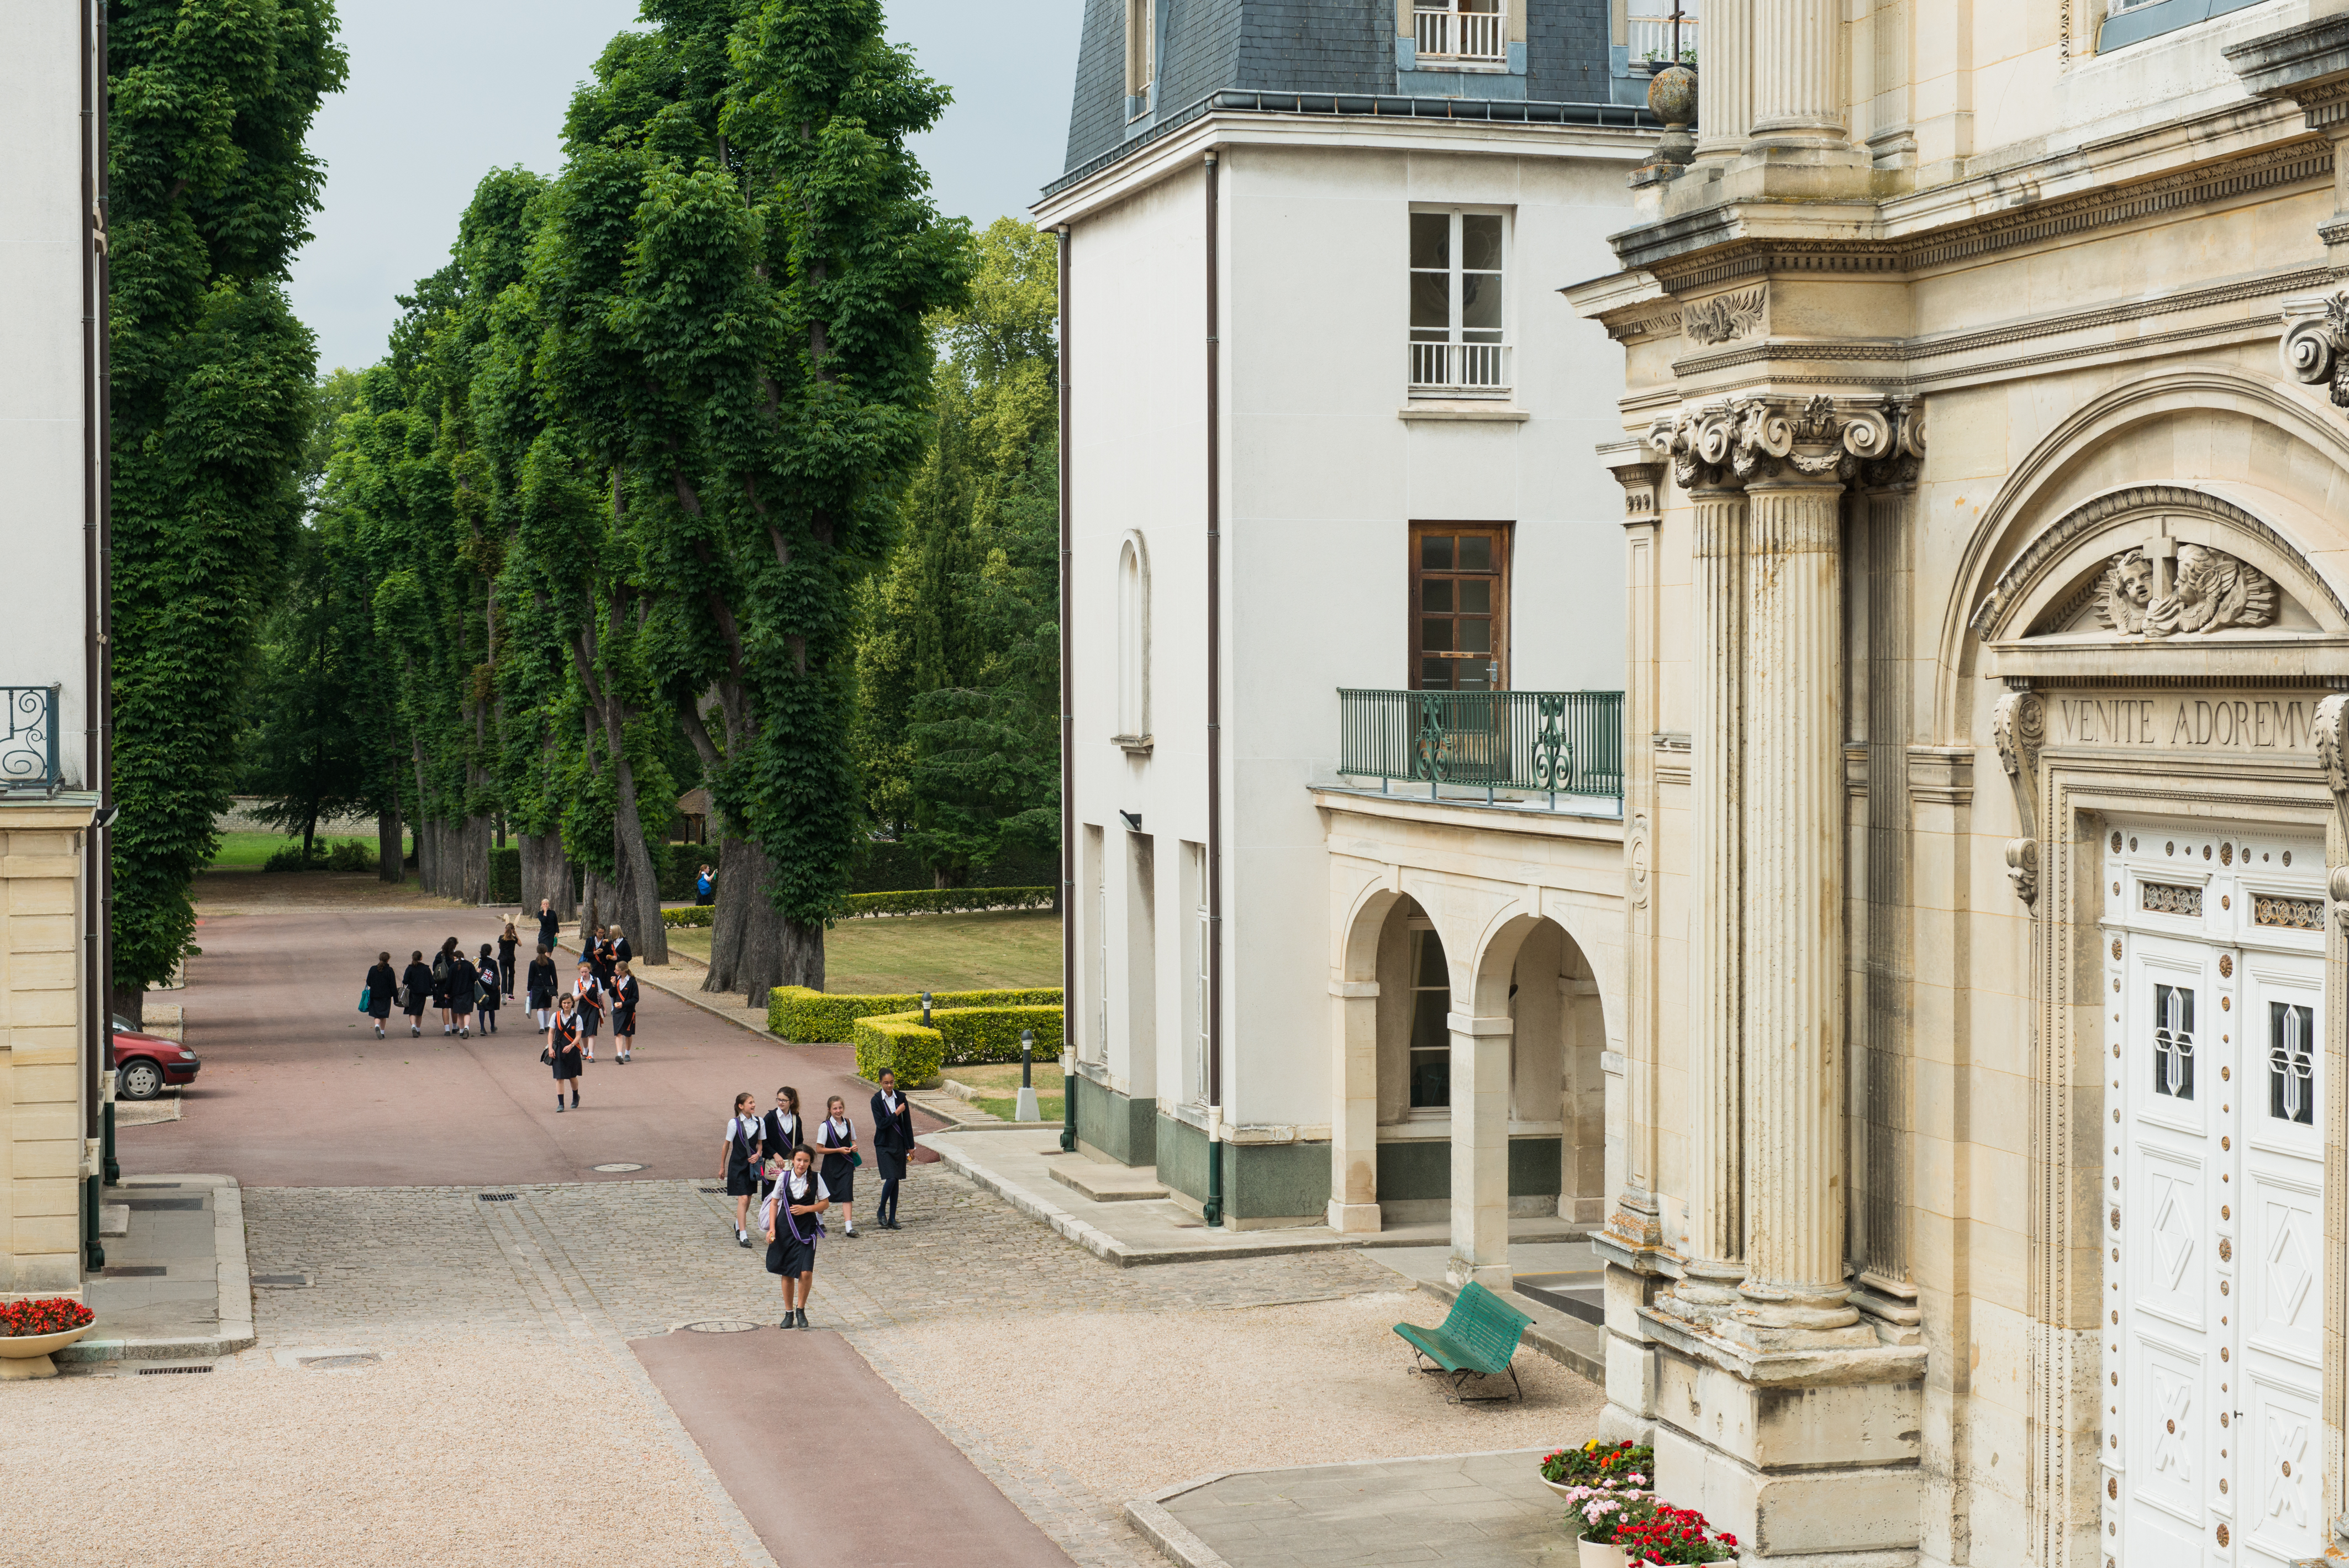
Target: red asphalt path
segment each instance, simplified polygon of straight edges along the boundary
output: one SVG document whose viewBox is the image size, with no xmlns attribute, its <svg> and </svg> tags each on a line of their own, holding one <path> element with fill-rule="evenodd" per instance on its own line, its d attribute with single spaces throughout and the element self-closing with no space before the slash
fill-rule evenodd
<svg viewBox="0 0 2349 1568">
<path fill-rule="evenodd" d="M 837 1333 L 765 1328 L 732 1333 L 678 1332 L 629 1344 L 768 1551 L 781 1564 L 836 1563 L 862 1568 L 1071 1568 L 1070 1559 L 919 1413 L 907 1406 Z M 797 1425 L 793 1413 L 820 1412 L 823 1427 Z"/>
<path fill-rule="evenodd" d="M 463 1186 L 622 1179 L 709 1179 L 719 1174 L 719 1147 L 735 1092 L 750 1090 L 764 1112 L 781 1084 L 793 1085 L 811 1120 L 822 1116 L 827 1096 L 843 1095 L 862 1137 L 868 1131 L 870 1088 L 855 1081 L 848 1047 L 788 1045 L 643 986 L 635 1061 L 613 1064 L 608 1030 L 596 1040 L 598 1058 L 581 1080 L 582 1109 L 557 1114 L 553 1082 L 519 999 L 501 1009 L 498 1034 L 441 1037 L 437 1013 L 427 1012 L 421 1038 L 409 1038 L 401 1014 L 387 1022 L 390 1038 L 378 1042 L 356 1002 L 378 951 L 389 950 L 399 970 L 415 949 L 429 953 L 452 935 L 472 954 L 501 929 L 492 911 L 326 909 L 209 916 L 200 923 L 184 994 L 186 1042 L 203 1062 L 179 1121 L 123 1129 L 119 1152 L 126 1172 L 219 1171 L 250 1186 Z M 591 1168 L 610 1162 L 642 1165 L 642 1170 L 605 1174 Z M 557 953 L 565 978 L 575 972 L 576 952 Z M 945 1125 L 916 1111 L 917 1131 Z"/>
</svg>

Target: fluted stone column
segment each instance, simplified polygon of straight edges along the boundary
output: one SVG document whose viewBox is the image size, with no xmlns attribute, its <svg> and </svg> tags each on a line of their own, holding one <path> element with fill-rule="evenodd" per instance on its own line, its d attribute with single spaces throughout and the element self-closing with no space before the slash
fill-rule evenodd
<svg viewBox="0 0 2349 1568">
<path fill-rule="evenodd" d="M 1673 1293 L 1685 1309 L 1733 1304 L 1744 1269 L 1744 909 L 1743 786 L 1745 751 L 1746 545 L 1748 499 L 1726 478 L 1693 487 L 1696 713 L 1692 758 L 1699 901 L 1695 918 L 1689 1097 L 1695 1112 L 1690 1147 L 1685 1275 Z"/>
<path fill-rule="evenodd" d="M 1456 1286 L 1474 1280 L 1498 1293 L 1509 1290 L 1507 1168 L 1510 1104 L 1509 1068 L 1515 1021 L 1506 1016 L 1475 1016 L 1454 1012 L 1447 1016 L 1451 1044 L 1451 1257 L 1446 1277 Z"/>
<path fill-rule="evenodd" d="M 1753 0 L 1752 22 L 1746 39 L 1752 112 L 1750 148 L 1774 160 L 1790 155 L 1801 161 L 1866 161 L 1865 154 L 1850 144 L 1839 47 L 1841 19 L 1836 0 Z"/>
<path fill-rule="evenodd" d="M 1328 1202 L 1327 1223 L 1340 1234 L 1377 1233 L 1382 1221 L 1376 1191 L 1377 1076 L 1377 1010 L 1380 989 L 1378 981 L 1333 980 L 1329 983 L 1332 1000 L 1334 1042 L 1333 1083 L 1336 1092 L 1331 1140 L 1331 1194 Z"/>
<path fill-rule="evenodd" d="M 1843 857 L 1844 804 L 1838 479 L 1767 464 L 1748 484 L 1746 660 L 1744 1060 L 1747 1200 L 1744 1294 L 1754 1306 L 1750 1320 L 1768 1328 L 1825 1330 L 1857 1323 L 1845 1272 L 1846 1167 L 1843 1073 Z"/>
<path fill-rule="evenodd" d="M 1744 150 L 1754 122 L 1751 81 L 1754 0 L 1712 0 L 1703 16 L 1702 68 L 1698 74 L 1699 107 L 1695 159 L 1699 161 L 1729 159 Z"/>
</svg>

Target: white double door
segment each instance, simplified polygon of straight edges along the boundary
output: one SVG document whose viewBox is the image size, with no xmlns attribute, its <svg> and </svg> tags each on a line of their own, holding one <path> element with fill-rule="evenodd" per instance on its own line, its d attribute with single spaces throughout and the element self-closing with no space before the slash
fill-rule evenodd
<svg viewBox="0 0 2349 1568">
<path fill-rule="evenodd" d="M 2322 1365 L 2324 1078 L 2321 883 L 2282 870 L 2275 846 L 2237 836 L 2123 828 L 2107 859 L 2106 1116 L 2104 1375 L 2106 1555 L 2129 1568 L 2268 1567 L 2321 1554 L 2330 1536 L 2323 1496 Z M 2321 849 L 2295 845 L 2301 865 L 2322 876 Z M 2223 864 L 2202 855 L 2205 836 L 2229 852 Z"/>
</svg>

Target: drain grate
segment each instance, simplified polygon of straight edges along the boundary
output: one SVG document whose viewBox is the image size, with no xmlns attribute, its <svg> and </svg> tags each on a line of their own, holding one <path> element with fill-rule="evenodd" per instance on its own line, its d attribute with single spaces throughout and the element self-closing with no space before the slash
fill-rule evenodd
<svg viewBox="0 0 2349 1568">
<path fill-rule="evenodd" d="M 725 1196 L 725 1189 L 718 1187 L 701 1187 L 697 1189 L 700 1194 Z"/>
<path fill-rule="evenodd" d="M 138 1376 L 152 1376 L 194 1374 L 210 1374 L 214 1370 L 211 1365 L 198 1366 L 181 1366 L 141 1368 L 138 1370 Z"/>
<path fill-rule="evenodd" d="M 479 1195 L 481 1202 L 502 1202 L 516 1200 L 518 1194 L 511 1192 L 504 1193 L 483 1193 Z"/>
<path fill-rule="evenodd" d="M 100 1271 L 102 1276 L 108 1278 L 150 1278 L 165 1276 L 166 1265 L 119 1265 L 108 1267 Z"/>
<path fill-rule="evenodd" d="M 737 1320 L 707 1320 L 686 1324 L 685 1329 L 691 1332 L 709 1334 L 727 1334 L 754 1331 L 759 1325 L 754 1323 Z"/>
<path fill-rule="evenodd" d="M 372 1352 L 357 1354 L 301 1357 L 297 1365 L 305 1369 L 341 1369 L 379 1365 L 380 1355 Z"/>
<path fill-rule="evenodd" d="M 256 1285 L 288 1287 L 307 1286 L 311 1282 L 305 1273 L 277 1273 L 274 1274 L 256 1274 L 252 1277 L 252 1282 Z"/>
</svg>

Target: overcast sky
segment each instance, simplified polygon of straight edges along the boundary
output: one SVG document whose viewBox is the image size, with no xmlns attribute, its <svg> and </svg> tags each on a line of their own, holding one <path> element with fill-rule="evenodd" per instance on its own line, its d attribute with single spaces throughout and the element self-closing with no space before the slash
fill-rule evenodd
<svg viewBox="0 0 2349 1568">
<path fill-rule="evenodd" d="M 484 172 L 516 162 L 544 175 L 556 171 L 561 122 L 571 94 L 611 36 L 634 21 L 637 0 L 339 0 L 343 41 L 351 57 L 348 86 L 322 108 L 310 141 L 329 170 L 323 211 L 293 271 L 292 301 L 318 337 L 320 369 L 364 367 L 380 357 L 398 309 L 393 297 L 445 263 L 458 217 Z M 984 223 L 1001 214 L 1019 215 L 1061 167 L 1082 0 L 1016 0 L 1005 6 L 968 0 L 885 0 L 890 37 L 913 47 L 922 69 L 952 87 L 955 100 L 937 130 L 916 140 L 941 211 Z"/>
</svg>

